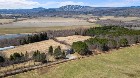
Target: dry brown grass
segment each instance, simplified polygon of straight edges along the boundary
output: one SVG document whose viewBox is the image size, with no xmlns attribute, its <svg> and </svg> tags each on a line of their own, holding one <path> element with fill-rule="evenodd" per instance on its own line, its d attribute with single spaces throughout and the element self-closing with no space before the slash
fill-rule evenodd
<svg viewBox="0 0 140 78">
<path fill-rule="evenodd" d="M 95 25 L 91 25 L 85 26 L 87 25 L 83 26 L 85 25 L 81 26 L 83 25 L 79 26 L 81 25 L 77 26 L 58 26 L 44 27 L 32 27 L 18 28 L 0 28 L 0 35 L 3 34 L 15 34 L 26 33 L 30 33 L 39 32 L 51 30 L 63 30 L 72 29 L 81 28 L 85 28 L 96 27 L 100 25 L 93 24 Z"/>
<path fill-rule="evenodd" d="M 25 53 L 26 51 L 30 53 L 34 51 L 38 50 L 42 52 L 47 52 L 49 47 L 52 46 L 55 48 L 58 46 L 59 46 L 63 49 L 64 49 L 68 48 L 64 45 L 59 43 L 52 40 L 45 40 L 47 41 L 43 41 L 29 44 L 18 46 L 16 48 L 4 51 L 3 50 L 3 54 L 7 57 L 8 57 L 12 54 L 16 52 L 18 53 L 22 53 L 20 52 Z"/>
<path fill-rule="evenodd" d="M 3 24 L 7 23 L 12 22 L 15 20 L 13 19 L 0 19 L 0 23 Z"/>
<path fill-rule="evenodd" d="M 140 20 L 140 18 L 138 17 L 120 17 L 108 16 L 104 16 L 99 19 L 104 20 L 105 20 L 109 19 L 119 21 L 129 21 L 136 20 Z"/>
<path fill-rule="evenodd" d="M 0 24 L 7 24 L 12 23 L 16 20 L 14 19 L 0 19 Z M 27 18 L 18 18 L 17 21 L 27 20 Z"/>
<path fill-rule="evenodd" d="M 72 36 L 64 37 L 60 37 L 56 38 L 60 41 L 63 41 L 71 45 L 73 42 L 82 41 L 86 40 L 92 37 L 88 36 L 83 36 L 85 37 L 81 36 L 74 35 Z"/>
<path fill-rule="evenodd" d="M 16 28 L 31 27 L 43 27 L 58 26 L 76 26 L 87 25 L 91 25 L 93 24 L 86 21 L 87 20 L 83 20 L 72 18 L 68 18 L 54 17 L 43 17 L 45 18 L 41 17 L 43 18 L 39 17 L 41 18 L 35 18 L 22 21 L 15 22 L 11 24 L 8 24 L 0 25 L 0 28 Z"/>
</svg>

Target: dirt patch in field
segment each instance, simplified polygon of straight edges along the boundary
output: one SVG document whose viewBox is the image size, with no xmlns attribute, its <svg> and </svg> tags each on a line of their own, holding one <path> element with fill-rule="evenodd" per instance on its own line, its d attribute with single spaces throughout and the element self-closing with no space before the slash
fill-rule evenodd
<svg viewBox="0 0 140 78">
<path fill-rule="evenodd" d="M 56 38 L 60 41 L 63 41 L 71 45 L 72 45 L 73 42 L 82 41 L 86 40 L 92 37 L 88 36 L 79 36 L 75 35 L 73 36 L 64 37 L 60 37 Z"/>
</svg>

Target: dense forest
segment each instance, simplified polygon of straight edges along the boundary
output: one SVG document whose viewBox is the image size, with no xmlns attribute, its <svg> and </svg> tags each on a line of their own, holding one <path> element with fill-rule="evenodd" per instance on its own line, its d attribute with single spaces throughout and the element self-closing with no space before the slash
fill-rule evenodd
<svg viewBox="0 0 140 78">
<path fill-rule="evenodd" d="M 94 51 L 97 50 L 102 52 L 109 51 L 111 49 L 117 49 L 121 47 L 131 46 L 129 45 L 140 43 L 140 30 L 133 30 L 122 27 L 116 26 L 103 26 L 105 27 L 101 27 L 91 28 L 89 29 L 82 34 L 85 36 L 92 36 L 96 38 L 91 38 L 87 40 L 86 40 L 83 42 L 77 42 L 73 43 L 72 49 L 73 48 L 77 53 L 77 51 L 81 53 L 78 53 L 83 55 L 83 53 L 83 52 L 87 52 L 88 53 L 84 53 L 84 54 L 88 54 L 89 51 Z M 85 46 L 88 46 L 88 49 L 87 47 Z M 88 52 L 87 49 L 89 50 Z"/>
</svg>

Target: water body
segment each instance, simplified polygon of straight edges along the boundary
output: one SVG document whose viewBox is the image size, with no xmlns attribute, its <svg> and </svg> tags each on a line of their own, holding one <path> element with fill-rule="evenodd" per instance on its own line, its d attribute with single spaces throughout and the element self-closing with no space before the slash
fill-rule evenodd
<svg viewBox="0 0 140 78">
<path fill-rule="evenodd" d="M 6 35 L 0 35 L 0 40 L 5 39 L 9 39 L 14 38 L 27 36 L 29 34 L 10 34 Z"/>
</svg>

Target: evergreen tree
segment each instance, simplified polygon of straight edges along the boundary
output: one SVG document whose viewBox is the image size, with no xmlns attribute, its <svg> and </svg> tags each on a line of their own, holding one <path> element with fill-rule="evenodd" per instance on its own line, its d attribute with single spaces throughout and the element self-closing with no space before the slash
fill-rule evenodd
<svg viewBox="0 0 140 78">
<path fill-rule="evenodd" d="M 52 57 L 53 53 L 53 47 L 51 45 L 49 48 L 49 52 L 48 52 Z"/>
<path fill-rule="evenodd" d="M 62 58 L 62 54 L 60 46 L 59 46 L 54 50 L 54 54 L 53 54 L 56 59 L 58 59 Z"/>
</svg>

